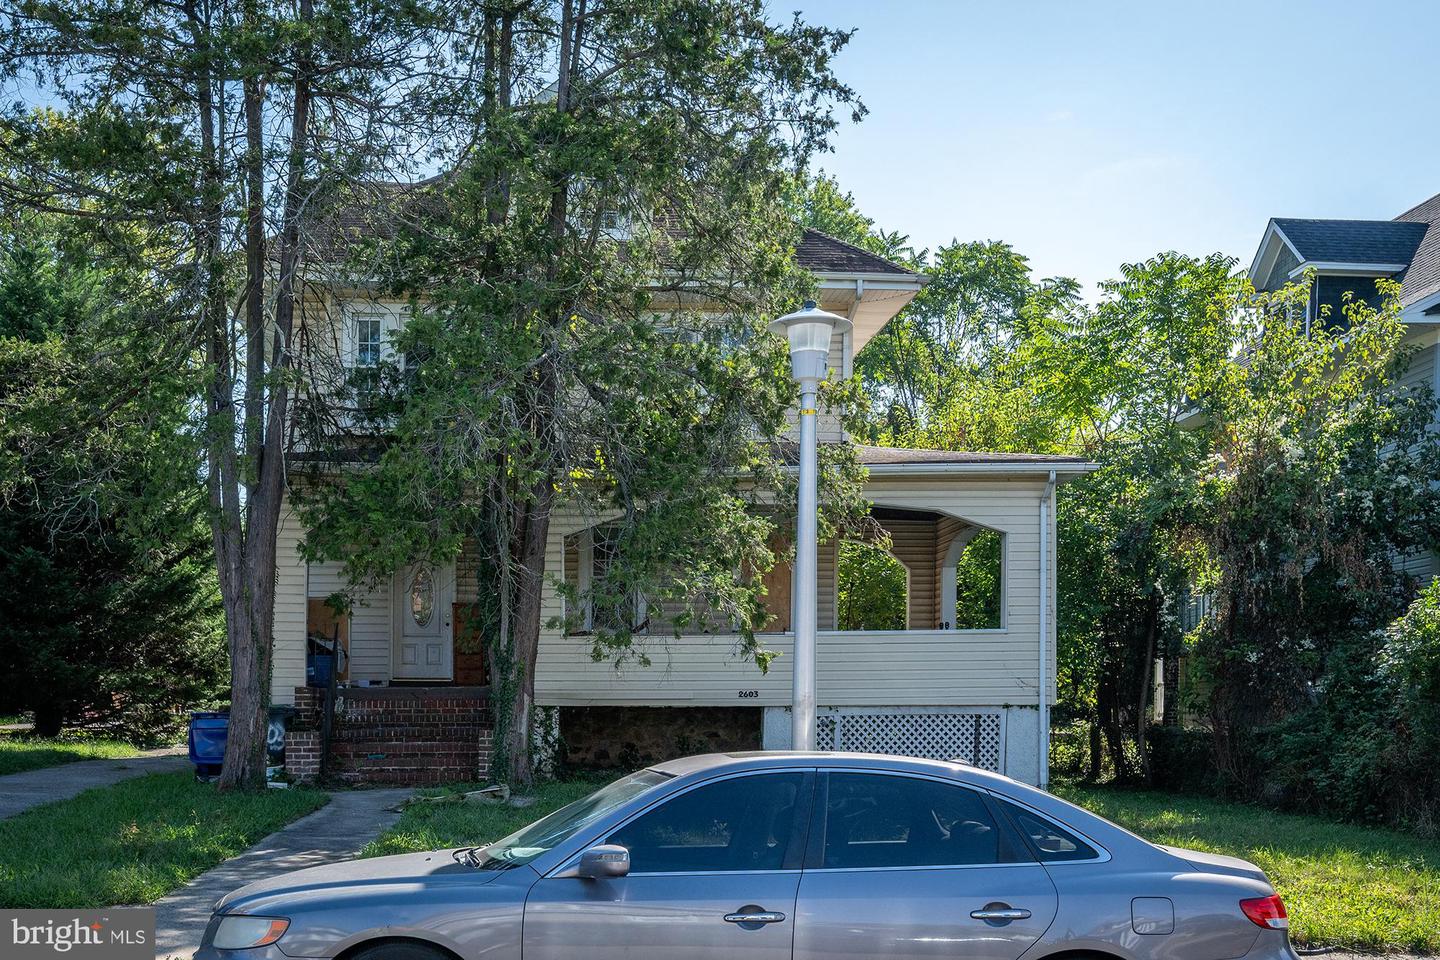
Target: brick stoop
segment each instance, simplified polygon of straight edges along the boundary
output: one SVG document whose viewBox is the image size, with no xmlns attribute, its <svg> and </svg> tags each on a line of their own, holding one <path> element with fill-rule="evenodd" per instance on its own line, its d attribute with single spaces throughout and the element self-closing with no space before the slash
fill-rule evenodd
<svg viewBox="0 0 1440 960">
<path fill-rule="evenodd" d="M 483 780 L 488 776 L 492 742 L 488 687 L 425 687 L 341 688 L 332 733 L 329 771 L 333 777 L 347 782 L 422 785 Z M 296 687 L 295 717 L 286 736 L 286 772 L 301 782 L 310 781 L 319 776 L 323 691 L 317 688 Z"/>
</svg>

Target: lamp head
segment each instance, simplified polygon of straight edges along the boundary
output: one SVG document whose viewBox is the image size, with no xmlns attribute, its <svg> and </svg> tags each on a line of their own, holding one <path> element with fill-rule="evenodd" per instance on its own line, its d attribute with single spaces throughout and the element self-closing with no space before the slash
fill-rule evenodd
<svg viewBox="0 0 1440 960">
<path fill-rule="evenodd" d="M 770 332 L 785 336 L 789 344 L 793 376 L 799 382 L 824 380 L 828 369 L 828 357 L 832 335 L 836 332 L 847 333 L 854 325 L 847 319 L 820 309 L 813 300 L 807 300 L 799 311 L 792 312 L 772 322 L 768 328 Z"/>
</svg>

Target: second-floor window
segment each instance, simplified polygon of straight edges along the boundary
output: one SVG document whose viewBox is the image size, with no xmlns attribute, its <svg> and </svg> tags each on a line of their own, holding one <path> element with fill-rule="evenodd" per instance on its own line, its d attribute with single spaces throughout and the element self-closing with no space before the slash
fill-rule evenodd
<svg viewBox="0 0 1440 960">
<path fill-rule="evenodd" d="M 354 367 L 374 367 L 380 363 L 384 343 L 383 318 L 377 315 L 363 315 L 353 318 L 355 343 Z"/>
</svg>

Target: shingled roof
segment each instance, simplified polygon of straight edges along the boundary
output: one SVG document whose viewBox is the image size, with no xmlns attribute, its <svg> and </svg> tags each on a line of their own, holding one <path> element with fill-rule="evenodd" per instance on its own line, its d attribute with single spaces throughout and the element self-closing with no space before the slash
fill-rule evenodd
<svg viewBox="0 0 1440 960">
<path fill-rule="evenodd" d="M 1426 225 L 1427 229 L 1414 254 L 1402 279 L 1401 301 L 1405 306 L 1440 293 L 1440 193 L 1399 215 L 1397 221 Z"/>
<path fill-rule="evenodd" d="M 1272 221 L 1291 242 L 1303 260 L 1314 262 L 1381 264 L 1408 264 L 1426 232 L 1426 224 L 1388 220 L 1360 220 L 1276 218 Z"/>
<path fill-rule="evenodd" d="M 905 276 L 918 276 L 916 272 L 870 252 L 860 247 L 811 228 L 806 228 L 796 250 L 795 258 L 798 265 L 817 273 L 878 274 L 891 274 Z"/>
</svg>

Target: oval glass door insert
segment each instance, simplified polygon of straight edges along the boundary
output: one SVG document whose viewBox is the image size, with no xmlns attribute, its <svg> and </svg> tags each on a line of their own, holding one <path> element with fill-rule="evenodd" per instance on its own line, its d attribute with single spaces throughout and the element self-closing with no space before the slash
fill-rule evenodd
<svg viewBox="0 0 1440 960">
<path fill-rule="evenodd" d="M 426 627 L 433 617 L 434 607 L 434 578 L 430 568 L 422 566 L 415 571 L 410 588 L 410 604 L 412 617 L 417 626 Z"/>
</svg>

